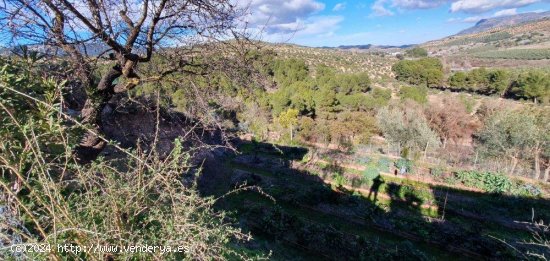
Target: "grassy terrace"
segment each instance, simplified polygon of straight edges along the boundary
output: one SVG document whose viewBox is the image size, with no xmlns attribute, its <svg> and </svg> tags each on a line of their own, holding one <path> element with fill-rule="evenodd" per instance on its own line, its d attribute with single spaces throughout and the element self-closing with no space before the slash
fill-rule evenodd
<svg viewBox="0 0 550 261">
<path fill-rule="evenodd" d="M 316 164 L 306 164 L 298 170 L 288 166 L 289 161 L 300 159 L 300 154 L 295 151 L 261 150 L 244 147 L 245 153 L 226 161 L 226 168 L 232 170 L 224 175 L 234 185 L 244 183 L 260 187 L 268 196 L 252 191 L 248 191 L 226 197 L 218 206 L 230 210 L 255 235 L 259 232 L 259 251 L 273 250 L 274 257 L 306 259 L 316 253 L 315 258 L 334 259 L 338 251 L 339 241 L 348 238 L 366 240 L 367 252 L 394 246 L 403 252 L 403 245 L 411 245 L 428 258 L 455 260 L 470 258 L 511 258 L 516 254 L 496 239 L 501 239 L 512 244 L 529 239 L 532 234 L 522 225 L 516 224 L 514 220 L 527 221 L 531 216 L 531 210 L 544 211 L 550 208 L 549 201 L 532 198 L 514 198 L 446 187 L 385 175 L 376 193 L 371 193 L 373 183 L 352 184 L 350 177 L 361 175 L 358 170 L 344 168 L 339 171 L 347 178 L 344 182 Z M 334 250 L 325 252 L 317 248 L 309 240 L 300 240 L 304 235 L 287 231 L 300 231 L 305 226 L 310 233 L 331 235 L 337 233 Z M 215 193 L 221 195 L 232 188 L 220 183 Z M 294 227 L 277 219 L 281 217 L 300 223 Z M 363 245 L 348 241 L 347 245 Z M 549 213 L 540 213 L 543 217 Z"/>
</svg>

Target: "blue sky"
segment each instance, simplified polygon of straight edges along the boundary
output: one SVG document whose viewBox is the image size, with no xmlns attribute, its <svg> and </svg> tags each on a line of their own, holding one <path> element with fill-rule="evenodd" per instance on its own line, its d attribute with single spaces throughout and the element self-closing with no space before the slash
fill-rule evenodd
<svg viewBox="0 0 550 261">
<path fill-rule="evenodd" d="M 332 46 L 366 44 L 389 45 L 415 44 L 448 36 L 456 33 L 475 24 L 479 19 L 529 12 L 540 12 L 550 10 L 550 0 L 396 0 L 252 0 L 249 6 L 249 15 L 247 19 L 253 29 L 261 33 L 261 39 L 273 42 L 287 42 L 310 46 Z"/>
</svg>

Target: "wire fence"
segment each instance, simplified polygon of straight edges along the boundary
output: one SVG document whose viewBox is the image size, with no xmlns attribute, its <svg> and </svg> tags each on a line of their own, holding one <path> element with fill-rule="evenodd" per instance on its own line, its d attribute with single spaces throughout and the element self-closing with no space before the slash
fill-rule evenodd
<svg viewBox="0 0 550 261">
<path fill-rule="evenodd" d="M 485 171 L 494 172 L 535 179 L 539 178 L 534 168 L 534 160 L 528 160 L 520 161 L 514 168 L 513 174 L 511 171 L 513 167 L 510 159 L 504 158 L 485 158 L 477 152 L 476 152 L 472 146 L 449 144 L 444 148 L 430 149 L 424 152 L 420 152 L 412 153 L 409 157 L 414 159 L 420 166 L 424 166 L 428 168 L 437 167 L 465 170 Z M 357 146 L 354 151 L 353 156 L 356 161 L 361 162 L 366 158 L 374 156 L 379 156 L 394 159 L 401 158 L 401 150 L 398 145 L 386 144 L 370 144 Z M 545 172 L 542 168 L 539 172 Z"/>
</svg>

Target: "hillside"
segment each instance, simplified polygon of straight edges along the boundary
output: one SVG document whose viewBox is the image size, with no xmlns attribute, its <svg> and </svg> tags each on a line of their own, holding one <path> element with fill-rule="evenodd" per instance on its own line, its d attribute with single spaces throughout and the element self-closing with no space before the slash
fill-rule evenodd
<svg viewBox="0 0 550 261">
<path fill-rule="evenodd" d="M 440 57 L 450 71 L 461 71 L 481 67 L 491 67 L 526 68 L 537 67 L 548 68 L 550 56 L 550 19 L 544 19 L 539 21 L 523 23 L 518 25 L 506 27 L 499 27 L 487 31 L 462 35 L 457 35 L 434 41 L 420 45 L 428 50 L 431 56 Z"/>
<path fill-rule="evenodd" d="M 368 52 L 357 49 L 353 49 L 319 48 L 315 48 L 295 45 L 283 44 L 271 44 L 266 47 L 273 50 L 282 58 L 294 58 L 303 60 L 314 70 L 317 65 L 326 65 L 341 72 L 346 73 L 369 72 L 369 75 L 377 82 L 387 81 L 394 77 L 390 67 L 398 60 L 394 56 L 388 53 L 388 51 Z"/>
<path fill-rule="evenodd" d="M 485 17 L 517 10 L 550 10 L 549 0 L 539 0 L 531 6 L 515 6 L 521 1 L 372 1 L 370 16 L 354 6 L 322 0 L 251 1 L 247 8 L 232 0 L 86 1 L 43 1 L 19 0 L 0 6 L 0 97 L 0 260 L 419 260 L 550 260 L 550 18 L 537 19 L 531 14 L 518 17 L 482 20 L 468 32 L 419 45 L 375 45 L 367 43 L 405 43 L 440 37 L 440 28 L 448 31 L 447 19 L 474 14 Z M 292 35 L 287 44 L 256 40 L 254 36 L 271 41 Z M 419 12 L 413 15 L 412 5 L 421 4 Z"/>
<path fill-rule="evenodd" d="M 464 30 L 458 33 L 457 35 L 465 35 L 470 34 L 479 33 L 493 29 L 503 28 L 505 27 L 516 26 L 521 24 L 526 23 L 537 21 L 542 19 L 550 17 L 550 12 L 543 12 L 539 13 L 533 12 L 531 13 L 524 13 L 515 15 L 507 16 L 503 16 L 494 18 L 482 19 L 478 22 L 472 27 Z"/>
<path fill-rule="evenodd" d="M 418 45 L 428 50 L 429 55 L 440 58 L 448 71 L 461 71 L 479 67 L 496 68 L 529 68 L 533 67 L 550 68 L 548 61 L 550 56 L 550 12 L 530 13 L 482 20 L 473 27 L 452 36 Z M 396 55 L 401 54 L 413 45 L 395 46 L 378 46 L 369 44 L 361 45 L 344 45 L 332 48 L 326 47 L 318 48 L 287 44 L 267 44 L 271 48 L 283 58 L 296 58 L 305 60 L 309 66 L 322 64 L 338 69 L 343 73 L 364 72 L 369 72 L 376 82 L 386 82 L 394 76 L 391 70 L 391 65 L 397 61 Z"/>
</svg>

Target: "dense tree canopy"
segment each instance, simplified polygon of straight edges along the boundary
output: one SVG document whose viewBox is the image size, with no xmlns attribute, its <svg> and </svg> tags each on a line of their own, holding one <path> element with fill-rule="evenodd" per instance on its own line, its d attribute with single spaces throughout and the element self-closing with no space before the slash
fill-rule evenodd
<svg viewBox="0 0 550 261">
<path fill-rule="evenodd" d="M 536 120 L 534 116 L 528 113 L 517 111 L 500 111 L 491 116 L 486 122 L 482 130 L 477 134 L 478 150 L 484 155 L 488 157 L 510 159 L 510 164 L 509 173 L 514 173 L 516 167 L 522 155 L 528 153 L 535 143 L 537 135 L 537 129 Z"/>
<path fill-rule="evenodd" d="M 500 69 L 494 70 L 488 70 L 484 68 L 480 68 L 467 72 L 457 72 L 449 77 L 448 81 L 450 88 L 459 90 L 462 89 L 487 94 L 496 94 L 503 96 L 509 88 L 511 81 L 510 73 L 508 71 Z"/>
<path fill-rule="evenodd" d="M 545 73 L 541 71 L 529 71 L 529 72 L 520 74 L 517 80 L 513 84 L 512 93 L 519 98 L 527 99 L 536 101 L 538 100 L 542 101 L 546 103 L 550 102 L 550 73 Z"/>
<path fill-rule="evenodd" d="M 419 47 L 415 47 L 411 49 L 410 49 L 405 52 L 406 55 L 410 57 L 417 57 L 415 58 L 422 57 L 427 57 L 428 55 L 428 53 L 426 49 Z"/>
<path fill-rule="evenodd" d="M 491 69 L 479 68 L 466 72 L 457 72 L 451 75 L 448 80 L 449 88 L 458 91 L 469 91 L 489 95 L 498 95 L 502 97 L 509 97 L 519 99 L 523 99 L 546 103 L 550 102 L 550 75 L 547 71 L 531 69 L 519 73 L 503 69 Z"/>
<path fill-rule="evenodd" d="M 331 113 L 343 110 L 351 110 L 355 111 L 366 110 L 377 104 L 383 104 L 385 100 L 389 99 L 388 93 L 379 89 L 371 92 L 371 81 L 367 73 L 346 74 L 338 73 L 333 69 L 323 65 L 319 66 L 315 71 L 315 78 L 310 75 L 308 67 L 303 60 L 291 59 L 276 59 L 272 65 L 274 74 L 274 78 L 277 86 L 277 90 L 268 96 L 272 109 L 273 115 L 277 115 L 289 108 L 293 108 L 299 111 L 301 115 L 314 115 L 326 113 Z"/>
<path fill-rule="evenodd" d="M 421 111 L 411 107 L 402 109 L 398 107 L 384 107 L 378 111 L 376 118 L 380 129 L 384 135 L 390 142 L 398 144 L 400 148 L 416 151 L 423 151 L 428 147 L 438 147 L 440 138 L 438 136 L 429 126 L 427 121 Z"/>
<path fill-rule="evenodd" d="M 416 85 L 420 85 L 428 87 L 436 87 L 441 85 L 443 80 L 443 68 L 442 64 L 438 59 L 434 58 L 423 58 L 418 60 L 403 60 L 396 63 L 392 68 L 393 72 L 395 73 L 398 80 L 406 82 L 410 84 Z"/>
</svg>

